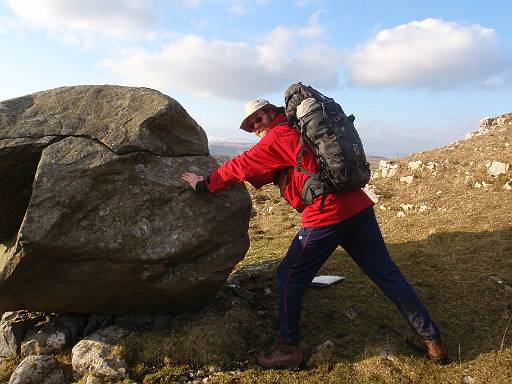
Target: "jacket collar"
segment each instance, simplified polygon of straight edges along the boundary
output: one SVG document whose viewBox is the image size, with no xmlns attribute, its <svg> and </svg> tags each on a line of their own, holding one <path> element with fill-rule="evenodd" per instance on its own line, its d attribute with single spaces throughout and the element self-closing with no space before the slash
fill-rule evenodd
<svg viewBox="0 0 512 384">
<path fill-rule="evenodd" d="M 282 123 L 287 122 L 286 114 L 282 113 L 279 114 L 271 121 L 270 126 L 268 130 L 270 130 L 276 126 L 278 125 L 282 125 Z"/>
</svg>

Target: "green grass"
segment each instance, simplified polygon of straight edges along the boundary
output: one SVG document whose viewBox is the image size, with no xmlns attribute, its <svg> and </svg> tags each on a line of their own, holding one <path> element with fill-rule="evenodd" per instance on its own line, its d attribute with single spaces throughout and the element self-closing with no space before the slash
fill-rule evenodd
<svg viewBox="0 0 512 384">
<path fill-rule="evenodd" d="M 246 292 L 254 294 L 250 300 L 242 297 L 237 304 L 230 303 L 231 295 L 228 290 L 224 299 L 214 303 L 198 315 L 182 317 L 182 324 L 186 324 L 187 330 L 179 328 L 165 333 L 180 347 L 168 352 L 176 367 L 190 363 L 197 368 L 214 364 L 225 370 L 234 370 L 240 361 L 249 361 L 242 368 L 242 374 L 216 376 L 212 382 L 227 383 L 318 383 L 322 382 L 373 383 L 460 383 L 466 373 L 478 382 L 499 383 L 512 383 L 512 326 L 504 333 L 511 314 L 507 310 L 507 305 L 512 304 L 511 294 L 488 281 L 488 276 L 498 275 L 506 281 L 512 282 L 512 264 L 511 257 L 512 237 L 509 230 L 482 233 L 458 232 L 435 234 L 421 240 L 389 244 L 390 254 L 416 289 L 443 332 L 452 361 L 451 365 L 444 367 L 435 366 L 406 344 L 404 339 L 408 329 L 398 312 L 373 283 L 359 269 L 346 253 L 339 248 L 323 267 L 321 273 L 342 275 L 348 277 L 345 282 L 323 289 L 308 289 L 305 295 L 302 326 L 303 332 L 302 346 L 307 359 L 315 346 L 331 339 L 335 346 L 334 363 L 301 372 L 269 371 L 259 369 L 255 363 L 255 354 L 273 343 L 277 332 L 275 270 L 280 256 L 286 252 L 287 244 L 279 233 L 272 234 L 276 240 L 271 252 L 266 251 L 273 242 L 259 233 L 252 237 L 251 263 L 246 258 L 231 279 Z M 159 365 L 152 361 L 151 369 L 139 371 L 137 377 L 142 377 L 146 373 L 157 377 L 170 366 L 161 360 Z M 356 309 L 357 317 L 351 320 L 344 314 L 348 308 Z M 391 360 L 381 357 L 382 348 L 392 350 Z M 161 345 L 162 335 L 158 335 L 155 343 L 149 341 L 149 349 Z M 254 316 L 255 310 L 265 310 L 266 316 Z M 270 296 L 263 293 L 264 288 L 271 288 Z M 140 336 L 135 347 L 141 351 Z M 150 381 L 155 383 L 168 381 Z"/>
</svg>

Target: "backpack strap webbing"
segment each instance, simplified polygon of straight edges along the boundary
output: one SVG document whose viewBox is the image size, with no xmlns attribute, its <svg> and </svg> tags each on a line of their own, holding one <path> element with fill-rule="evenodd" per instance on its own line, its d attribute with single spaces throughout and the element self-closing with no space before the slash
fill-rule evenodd
<svg viewBox="0 0 512 384">
<path fill-rule="evenodd" d="M 304 144 L 304 141 L 302 133 L 300 135 L 300 150 L 298 154 L 297 155 L 297 165 L 293 168 L 297 171 L 310 176 L 317 175 L 317 173 L 313 173 L 302 169 L 302 158 L 306 151 Z"/>
<path fill-rule="evenodd" d="M 301 172 L 302 166 L 301 168 L 302 158 L 305 153 L 305 149 L 303 137 L 302 131 L 300 134 L 300 150 L 297 156 L 297 166 L 294 168 L 299 172 Z"/>
</svg>

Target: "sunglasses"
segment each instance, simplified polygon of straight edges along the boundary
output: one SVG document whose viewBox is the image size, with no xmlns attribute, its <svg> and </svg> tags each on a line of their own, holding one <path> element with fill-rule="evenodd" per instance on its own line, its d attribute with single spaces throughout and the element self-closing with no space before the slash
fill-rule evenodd
<svg viewBox="0 0 512 384">
<path fill-rule="evenodd" d="M 263 116 L 266 114 L 264 113 L 261 114 L 253 120 L 252 124 L 254 128 L 254 125 L 261 123 L 263 119 Z"/>
</svg>

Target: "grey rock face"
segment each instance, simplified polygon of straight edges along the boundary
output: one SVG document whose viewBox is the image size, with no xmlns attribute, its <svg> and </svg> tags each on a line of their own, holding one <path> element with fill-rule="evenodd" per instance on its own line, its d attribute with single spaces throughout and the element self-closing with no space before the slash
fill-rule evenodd
<svg viewBox="0 0 512 384">
<path fill-rule="evenodd" d="M 247 230 L 251 205 L 249 196 L 243 185 L 218 193 L 206 195 L 195 194 L 179 177 L 185 170 L 207 175 L 218 166 L 208 154 L 206 134 L 176 101 L 154 90 L 111 86 L 77 86 L 47 91 L 0 103 L 0 180 L 5 187 L 0 190 L 0 212 L 6 212 L 0 223 L 0 311 L 27 309 L 48 312 L 104 313 L 176 313 L 200 309 L 215 295 L 236 263 L 243 258 L 248 247 Z"/>
<path fill-rule="evenodd" d="M 99 378 L 113 380 L 122 380 L 128 378 L 128 372 L 127 365 L 123 358 L 119 356 L 115 353 L 116 343 L 124 337 L 128 335 L 128 332 L 116 326 L 103 329 L 85 338 L 77 343 L 72 350 L 72 363 L 73 369 L 79 376 L 90 375 Z"/>
<path fill-rule="evenodd" d="M 24 357 L 31 355 L 45 355 L 61 353 L 79 340 L 82 336 L 88 320 L 89 315 L 67 314 L 62 314 L 57 316 L 50 321 L 41 326 L 38 330 L 34 329 L 28 332 L 21 345 L 21 356 Z"/>
<path fill-rule="evenodd" d="M 46 316 L 43 314 L 35 313 L 31 313 L 27 311 L 19 311 L 15 312 L 8 312 L 4 313 L 0 321 L 0 357 L 13 357 L 19 355 L 21 346 L 21 344 L 27 333 L 34 325 L 40 322 L 46 321 Z"/>
<path fill-rule="evenodd" d="M 58 362 L 55 358 L 48 356 L 41 356 L 28 356 L 20 363 L 11 376 L 8 384 L 49 384 L 64 383 L 64 376 L 63 371 Z"/>
</svg>

